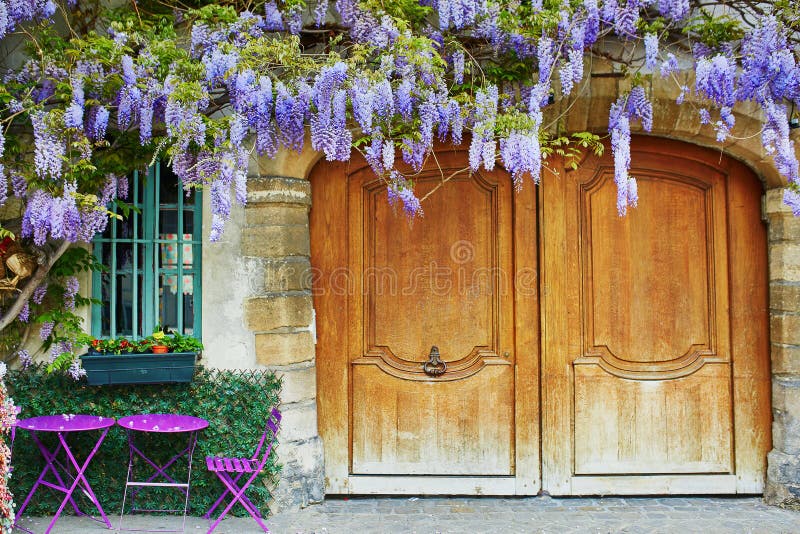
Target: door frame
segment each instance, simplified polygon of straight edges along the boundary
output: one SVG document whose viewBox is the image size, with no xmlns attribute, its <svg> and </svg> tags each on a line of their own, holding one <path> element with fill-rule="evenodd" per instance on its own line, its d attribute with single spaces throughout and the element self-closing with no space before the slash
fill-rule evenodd
<svg viewBox="0 0 800 534">
<path fill-rule="evenodd" d="M 368 166 L 362 157 L 350 161 L 315 165 L 309 176 L 313 198 L 310 220 L 311 242 L 311 260 L 314 277 L 313 295 L 317 326 L 317 381 L 318 429 L 324 443 L 326 494 L 399 494 L 528 495 L 536 495 L 541 489 L 540 452 L 539 319 L 537 188 L 529 182 L 516 192 L 511 186 L 512 239 L 513 287 L 514 346 L 515 354 L 514 383 L 514 476 L 406 476 L 352 475 L 351 400 L 352 372 L 347 347 L 351 320 L 349 299 L 357 289 L 344 266 L 351 265 L 349 254 L 348 216 L 350 209 L 349 178 Z M 440 169 L 462 169 L 469 157 L 464 145 L 458 148 L 439 146 L 436 153 Z M 486 174 L 503 174 L 499 179 L 512 180 L 504 170 L 497 169 Z M 400 213 L 397 224 L 405 224 Z"/>
</svg>

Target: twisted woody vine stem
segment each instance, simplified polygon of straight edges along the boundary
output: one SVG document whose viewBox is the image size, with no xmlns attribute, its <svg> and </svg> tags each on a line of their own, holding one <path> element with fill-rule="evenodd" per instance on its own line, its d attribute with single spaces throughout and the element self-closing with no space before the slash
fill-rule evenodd
<svg viewBox="0 0 800 534">
<path fill-rule="evenodd" d="M 347 160 L 358 150 L 387 185 L 388 201 L 412 217 L 422 214 L 422 205 L 414 190 L 414 177 L 432 153 L 433 141 L 469 145 L 469 169 L 504 167 L 519 186 L 528 178 L 538 184 L 549 155 L 576 160 L 580 150 L 603 150 L 600 135 L 564 132 L 557 112 L 587 88 L 590 63 L 600 57 L 631 82 L 610 108 L 608 130 L 614 157 L 618 212 L 623 214 L 638 202 L 636 180 L 629 175 L 632 122 L 650 131 L 654 114 L 649 92 L 654 78 L 663 78 L 680 88 L 678 102 L 693 106 L 698 121 L 712 125 L 721 144 L 735 136 L 756 135 L 789 185 L 784 200 L 800 216 L 800 174 L 790 127 L 800 104 L 800 78 L 797 4 L 788 0 L 770 3 L 681 0 L 353 0 L 187 1 L 176 3 L 154 0 L 125 2 L 115 9 L 100 1 L 0 0 L 0 43 L 8 52 L 0 90 L 0 204 L 20 205 L 22 216 L 19 236 L 39 247 L 51 241 L 86 242 L 106 227 L 110 211 L 127 211 L 127 173 L 158 158 L 168 161 L 187 191 L 204 186 L 211 192 L 211 241 L 220 239 L 234 199 L 245 203 L 248 161 L 254 153 L 271 158 L 282 148 L 299 151 L 308 143 L 329 160 Z M 51 315 L 40 321 L 54 361 L 77 371 L 65 321 Z M 737 132 L 734 106 L 742 101 L 754 103 L 764 112 L 761 132 Z M 15 307 L 27 322 L 48 290 L 42 283 L 31 294 L 31 304 Z M 57 294 L 74 306 L 77 292 L 76 281 L 63 273 Z"/>
</svg>

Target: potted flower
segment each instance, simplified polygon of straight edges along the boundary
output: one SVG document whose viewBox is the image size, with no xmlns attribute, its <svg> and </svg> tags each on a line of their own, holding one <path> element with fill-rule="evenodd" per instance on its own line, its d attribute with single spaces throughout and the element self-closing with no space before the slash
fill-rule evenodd
<svg viewBox="0 0 800 534">
<path fill-rule="evenodd" d="M 89 349 L 86 355 L 82 356 L 82 365 L 87 373 L 87 380 L 90 385 L 113 384 L 133 384 L 191 382 L 194 374 L 195 364 L 203 347 L 202 343 L 191 336 L 165 332 L 159 327 L 152 335 L 140 340 L 131 340 L 123 338 L 96 339 L 88 336 L 84 339 Z"/>
<path fill-rule="evenodd" d="M 155 354 L 163 354 L 169 352 L 169 347 L 164 343 L 168 342 L 165 339 L 166 335 L 160 328 L 152 334 L 149 339 L 152 344 L 150 345 L 151 351 Z"/>
</svg>

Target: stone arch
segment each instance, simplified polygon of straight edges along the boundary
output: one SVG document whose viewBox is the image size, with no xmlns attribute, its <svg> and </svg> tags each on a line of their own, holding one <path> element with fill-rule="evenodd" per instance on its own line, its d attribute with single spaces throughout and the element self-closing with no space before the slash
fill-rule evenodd
<svg viewBox="0 0 800 534">
<path fill-rule="evenodd" d="M 743 163 L 753 170 L 768 190 L 787 186 L 786 178 L 780 175 L 775 167 L 771 156 L 766 154 L 761 144 L 760 132 L 762 128 L 761 111 L 755 103 L 739 103 L 734 109 L 736 124 L 733 132 L 735 136 L 721 144 L 716 139 L 716 134 L 712 126 L 699 124 L 698 111 L 704 105 L 696 99 L 688 98 L 681 106 L 675 102 L 680 93 L 678 85 L 656 77 L 648 88 L 654 110 L 652 132 L 644 132 L 638 122 L 632 125 L 633 133 L 669 138 L 717 150 Z M 568 132 L 588 131 L 599 133 L 606 132 L 608 128 L 608 113 L 611 105 L 631 84 L 612 72 L 593 72 L 591 79 L 575 99 L 558 103 L 553 111 L 554 117 L 561 116 L 560 120 L 564 130 Z M 793 134 L 795 141 L 800 140 L 800 131 Z M 796 143 L 796 150 L 800 158 L 800 144 Z"/>
<path fill-rule="evenodd" d="M 284 378 L 284 427 L 279 455 L 284 468 L 276 496 L 276 509 L 309 505 L 324 499 L 324 460 L 317 428 L 314 316 L 311 288 L 308 210 L 313 206 L 308 176 L 323 157 L 307 143 L 301 154 L 282 150 L 273 159 L 253 158 L 248 185 L 248 202 L 242 221 L 238 245 L 241 261 L 257 267 L 243 269 L 241 275 L 253 288 L 243 300 L 242 321 L 252 338 L 249 342 L 254 366 L 273 368 Z M 740 161 L 754 171 L 767 191 L 764 216 L 769 222 L 770 311 L 774 425 L 765 497 L 773 504 L 800 499 L 800 425 L 800 313 L 800 223 L 782 203 L 782 190 L 786 183 L 760 145 L 760 111 L 752 104 L 736 106 L 737 132 L 746 132 L 741 138 L 718 144 L 712 127 L 699 125 L 696 101 L 675 105 L 679 89 L 654 81 L 651 92 L 654 105 L 654 126 L 650 134 L 716 149 Z M 562 114 L 561 125 L 565 131 L 606 132 L 609 106 L 625 88 L 623 79 L 597 71 L 584 91 L 575 101 L 556 104 L 554 111 Z"/>
</svg>

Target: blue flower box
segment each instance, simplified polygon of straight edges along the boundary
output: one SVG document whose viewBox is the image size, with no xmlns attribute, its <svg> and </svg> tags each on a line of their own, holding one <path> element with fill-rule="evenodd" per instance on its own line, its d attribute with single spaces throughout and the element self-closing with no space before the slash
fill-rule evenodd
<svg viewBox="0 0 800 534">
<path fill-rule="evenodd" d="M 192 381 L 198 354 L 194 352 L 156 354 L 150 353 L 102 354 L 87 354 L 81 357 L 82 363 L 89 385 L 136 384 L 175 383 L 187 383 Z"/>
</svg>

